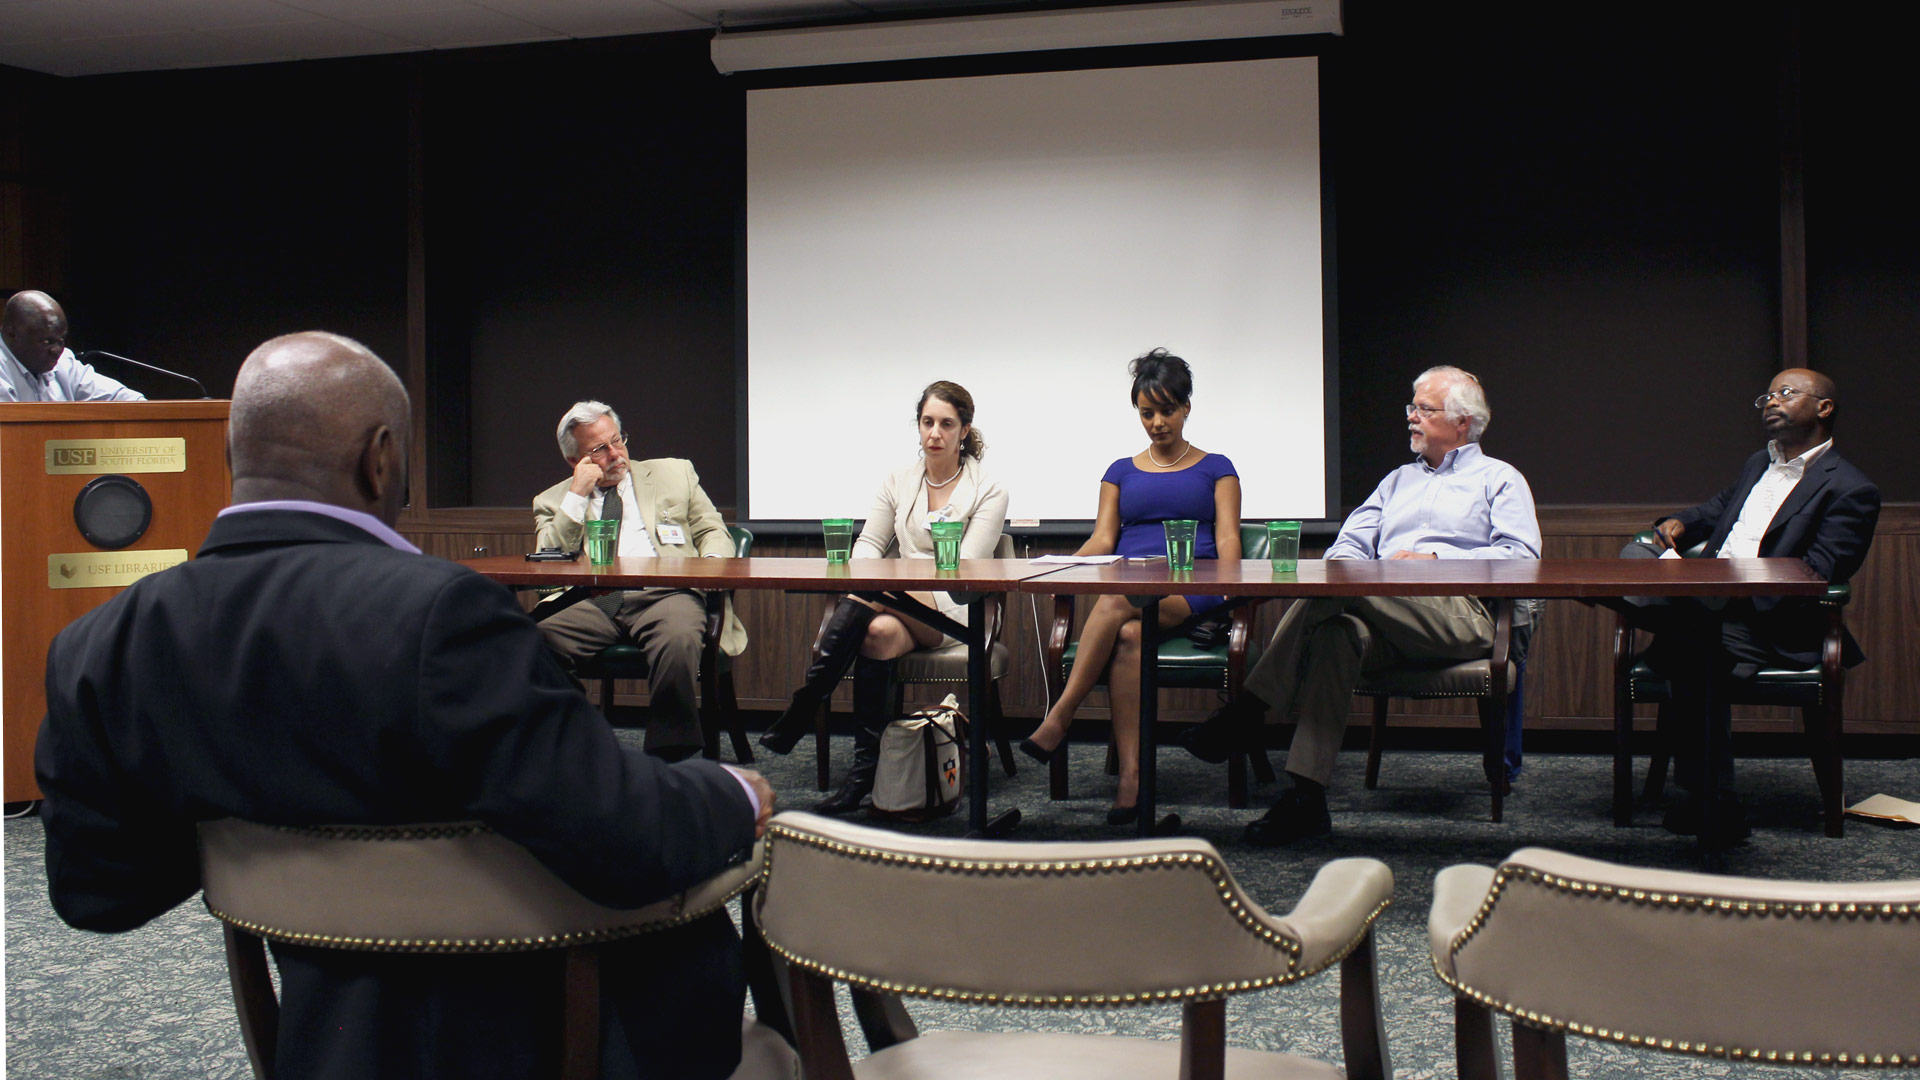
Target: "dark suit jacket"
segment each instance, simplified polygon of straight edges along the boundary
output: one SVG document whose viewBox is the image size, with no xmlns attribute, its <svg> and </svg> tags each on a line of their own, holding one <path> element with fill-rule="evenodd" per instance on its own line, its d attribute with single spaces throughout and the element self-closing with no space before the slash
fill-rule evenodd
<svg viewBox="0 0 1920 1080">
<path fill-rule="evenodd" d="M 381 823 L 479 819 L 521 844 L 583 894 L 609 906 L 640 906 L 715 874 L 752 844 L 752 806 L 735 778 L 709 762 L 670 767 L 617 743 L 608 725 L 553 662 L 537 629 L 506 590 L 450 562 L 396 550 L 351 523 L 295 510 L 260 510 L 219 518 L 193 562 L 143 580 L 62 631 L 49 650 L 46 717 L 37 749 L 52 903 L 65 921 L 84 930 L 136 928 L 199 890 L 195 822 L 228 815 L 270 824 Z M 278 1056 L 282 1076 L 523 1075 L 557 1050 L 557 988 L 542 957 L 488 957 L 446 966 L 447 957 L 402 957 L 275 947 L 286 991 Z M 698 1023 L 651 1003 L 664 996 L 694 1012 L 718 1009 L 737 1049 L 740 990 L 724 948 L 731 926 L 700 939 L 637 944 L 627 959 L 639 965 L 661 958 L 679 969 L 615 973 L 608 992 L 628 995 L 605 1010 L 610 1041 L 667 1066 L 609 1060 L 609 1076 L 727 1074 L 730 1062 L 673 1057 Z"/>
<path fill-rule="evenodd" d="M 1813 463 L 1779 508 L 1763 536 L 1759 551 L 1761 557 L 1795 557 L 1803 559 L 1815 573 L 1833 583 L 1846 582 L 1860 569 L 1870 545 L 1880 507 L 1879 491 L 1865 475 L 1831 448 Z M 1753 615 L 1745 622 L 1783 660 L 1808 666 L 1817 663 L 1826 621 L 1804 601 L 1764 596 L 1753 601 Z M 1735 483 L 1704 504 L 1671 516 L 1684 526 L 1677 546 L 1684 549 L 1705 541 L 1704 555 L 1717 555 L 1738 519 L 1749 493 L 1770 465 L 1765 448 L 1749 457 Z M 1849 634 L 1846 640 L 1849 665 L 1858 663 L 1862 656 Z"/>
</svg>

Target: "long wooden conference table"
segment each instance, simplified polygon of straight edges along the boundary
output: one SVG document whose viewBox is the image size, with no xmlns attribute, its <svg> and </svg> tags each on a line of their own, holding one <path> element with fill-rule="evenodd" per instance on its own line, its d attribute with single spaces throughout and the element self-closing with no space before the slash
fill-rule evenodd
<svg viewBox="0 0 1920 1080">
<path fill-rule="evenodd" d="M 577 562 L 531 562 L 511 556 L 469 560 L 463 564 L 502 584 L 521 587 L 680 588 L 707 590 L 771 589 L 794 592 L 851 593 L 920 619 L 969 645 L 969 711 L 986 696 L 988 653 L 981 610 L 989 594 L 1004 592 L 1069 595 L 1124 594 L 1142 606 L 1146 654 L 1152 656 L 1159 601 L 1173 595 L 1223 595 L 1241 600 L 1335 596 L 1480 596 L 1502 605 L 1519 598 L 1594 600 L 1631 596 L 1717 598 L 1824 595 L 1826 584 L 1799 559 L 1301 560 L 1297 572 L 1277 573 L 1268 561 L 1200 562 L 1193 571 L 1170 571 L 1164 563 L 1087 565 L 1040 564 L 1022 560 L 962 560 L 957 571 L 938 571 L 931 560 L 858 560 L 832 567 L 820 559 L 768 558 L 721 559 L 623 558 L 603 567 Z M 1143 663 L 1140 691 L 1141 765 L 1139 832 L 1148 836 L 1156 829 L 1155 738 L 1158 699 L 1156 666 Z M 988 750 L 984 724 L 972 724 L 969 739 L 969 828 L 984 835 L 990 834 L 987 795 Z M 945 591 L 969 603 L 970 625 L 965 627 L 917 603 L 908 592 Z"/>
</svg>

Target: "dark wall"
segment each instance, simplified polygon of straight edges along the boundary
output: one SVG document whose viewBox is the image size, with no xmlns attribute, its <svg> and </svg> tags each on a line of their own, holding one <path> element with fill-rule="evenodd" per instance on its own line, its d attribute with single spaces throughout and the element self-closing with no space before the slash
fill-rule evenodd
<svg viewBox="0 0 1920 1080">
<path fill-rule="evenodd" d="M 736 236 L 744 181 L 741 83 L 713 74 L 702 35 L 671 35 L 390 58 L 67 81 L 69 311 L 78 340 L 188 368 L 222 393 L 247 349 L 272 333 L 318 325 L 358 335 L 399 366 L 405 357 L 409 106 L 420 109 L 427 346 L 435 433 L 434 505 L 518 505 L 561 474 L 551 426 L 575 396 L 602 396 L 622 411 L 642 453 L 692 456 L 717 501 L 731 504 L 735 487 Z M 1631 32 L 1550 13 L 1507 10 L 1497 25 L 1420 5 L 1353 1 L 1345 37 L 1327 44 L 1326 131 L 1336 208 L 1343 500 L 1351 505 L 1406 455 L 1401 407 L 1415 372 L 1453 362 L 1483 375 L 1497 413 L 1487 448 L 1524 469 L 1543 503 L 1694 502 L 1713 492 L 1761 437 L 1749 401 L 1778 367 L 1778 104 L 1781 27 L 1774 9 L 1664 10 L 1657 31 Z M 1920 500 L 1920 466 L 1900 452 L 1920 291 L 1920 227 L 1897 136 L 1920 79 L 1897 55 L 1892 18 L 1858 8 L 1809 18 L 1804 35 L 1811 357 L 1841 381 L 1844 445 L 1894 500 Z"/>
</svg>

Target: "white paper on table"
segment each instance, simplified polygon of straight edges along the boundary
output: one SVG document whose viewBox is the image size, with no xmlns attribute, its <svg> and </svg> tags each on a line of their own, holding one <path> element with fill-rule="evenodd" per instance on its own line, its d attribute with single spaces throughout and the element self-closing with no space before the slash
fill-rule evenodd
<svg viewBox="0 0 1920 1080">
<path fill-rule="evenodd" d="M 1120 561 L 1121 555 L 1084 555 L 1051 554 L 1031 558 L 1030 563 L 1035 564 L 1103 565 L 1107 565 Z"/>
<path fill-rule="evenodd" d="M 1659 556 L 1660 559 L 1679 559 L 1683 557 L 1676 548 L 1666 548 Z"/>
</svg>

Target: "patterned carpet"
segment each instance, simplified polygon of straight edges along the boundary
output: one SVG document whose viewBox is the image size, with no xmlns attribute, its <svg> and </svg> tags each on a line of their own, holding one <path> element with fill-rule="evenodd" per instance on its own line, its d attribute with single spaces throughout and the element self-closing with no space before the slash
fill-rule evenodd
<svg viewBox="0 0 1920 1080">
<path fill-rule="evenodd" d="M 1363 854 L 1386 860 L 1396 874 L 1396 899 L 1380 926 L 1379 958 L 1390 1049 L 1402 1080 L 1453 1076 L 1451 998 L 1431 973 L 1424 932 L 1434 873 L 1453 862 L 1495 862 L 1516 848 L 1536 844 L 1643 866 L 1696 869 L 1691 845 L 1660 830 L 1657 809 L 1642 808 L 1632 829 L 1610 826 L 1610 759 L 1584 755 L 1534 755 L 1507 806 L 1505 824 L 1492 825 L 1476 759 L 1459 753 L 1405 752 L 1388 755 L 1378 791 L 1360 786 L 1361 754 L 1345 753 L 1331 793 L 1336 832 L 1297 850 L 1273 853 L 1241 844 L 1240 827 L 1254 812 L 1224 810 L 1224 773 L 1172 749 L 1161 756 L 1162 808 L 1180 813 L 1187 832 L 1215 843 L 1249 892 L 1269 908 L 1285 911 L 1323 861 Z M 191 902 L 133 933 L 106 937 L 69 930 L 52 915 L 45 895 L 43 831 L 37 817 L 6 821 L 4 833 L 6 1075 L 16 1080 L 168 1080 L 172 1078 L 241 1078 L 248 1075 L 228 992 L 218 925 Z M 1744 760 L 1739 768 L 1755 837 L 1731 854 L 1727 872 L 1769 878 L 1880 879 L 1920 878 L 1920 830 L 1891 829 L 1851 819 L 1844 840 L 1819 835 L 1814 781 L 1804 759 Z M 1298 988 L 1239 996 L 1229 1008 L 1229 1042 L 1338 1060 L 1337 978 L 1323 977 Z M 1112 782 L 1100 773 L 1100 747 L 1078 746 L 1074 756 L 1075 800 L 1049 802 L 1042 769 L 1025 766 L 1013 780 L 993 772 L 993 807 L 1020 806 L 1026 818 L 1016 837 L 1029 840 L 1118 838 L 1103 822 Z M 910 1001 L 922 1031 L 953 1027 L 1060 1029 L 1178 1038 L 1178 1008 L 1066 1012 L 985 1011 Z M 1581 1040 L 1569 1041 L 1572 1074 L 1587 1077 L 1701 1078 L 1754 1072 L 1727 1062 L 1657 1055 Z M 1878 791 L 1910 797 L 1920 791 L 1920 775 L 1909 760 L 1849 761 L 1848 789 L 1856 798 Z M 791 757 L 762 762 L 786 807 L 806 807 L 814 798 L 810 741 Z M 1772 1069 L 1763 1074 L 1779 1078 L 1852 1076 L 1831 1071 Z M 924 827 L 933 834 L 959 834 L 965 822 L 959 817 Z M 836 737 L 836 761 L 843 766 L 851 747 Z"/>
</svg>

